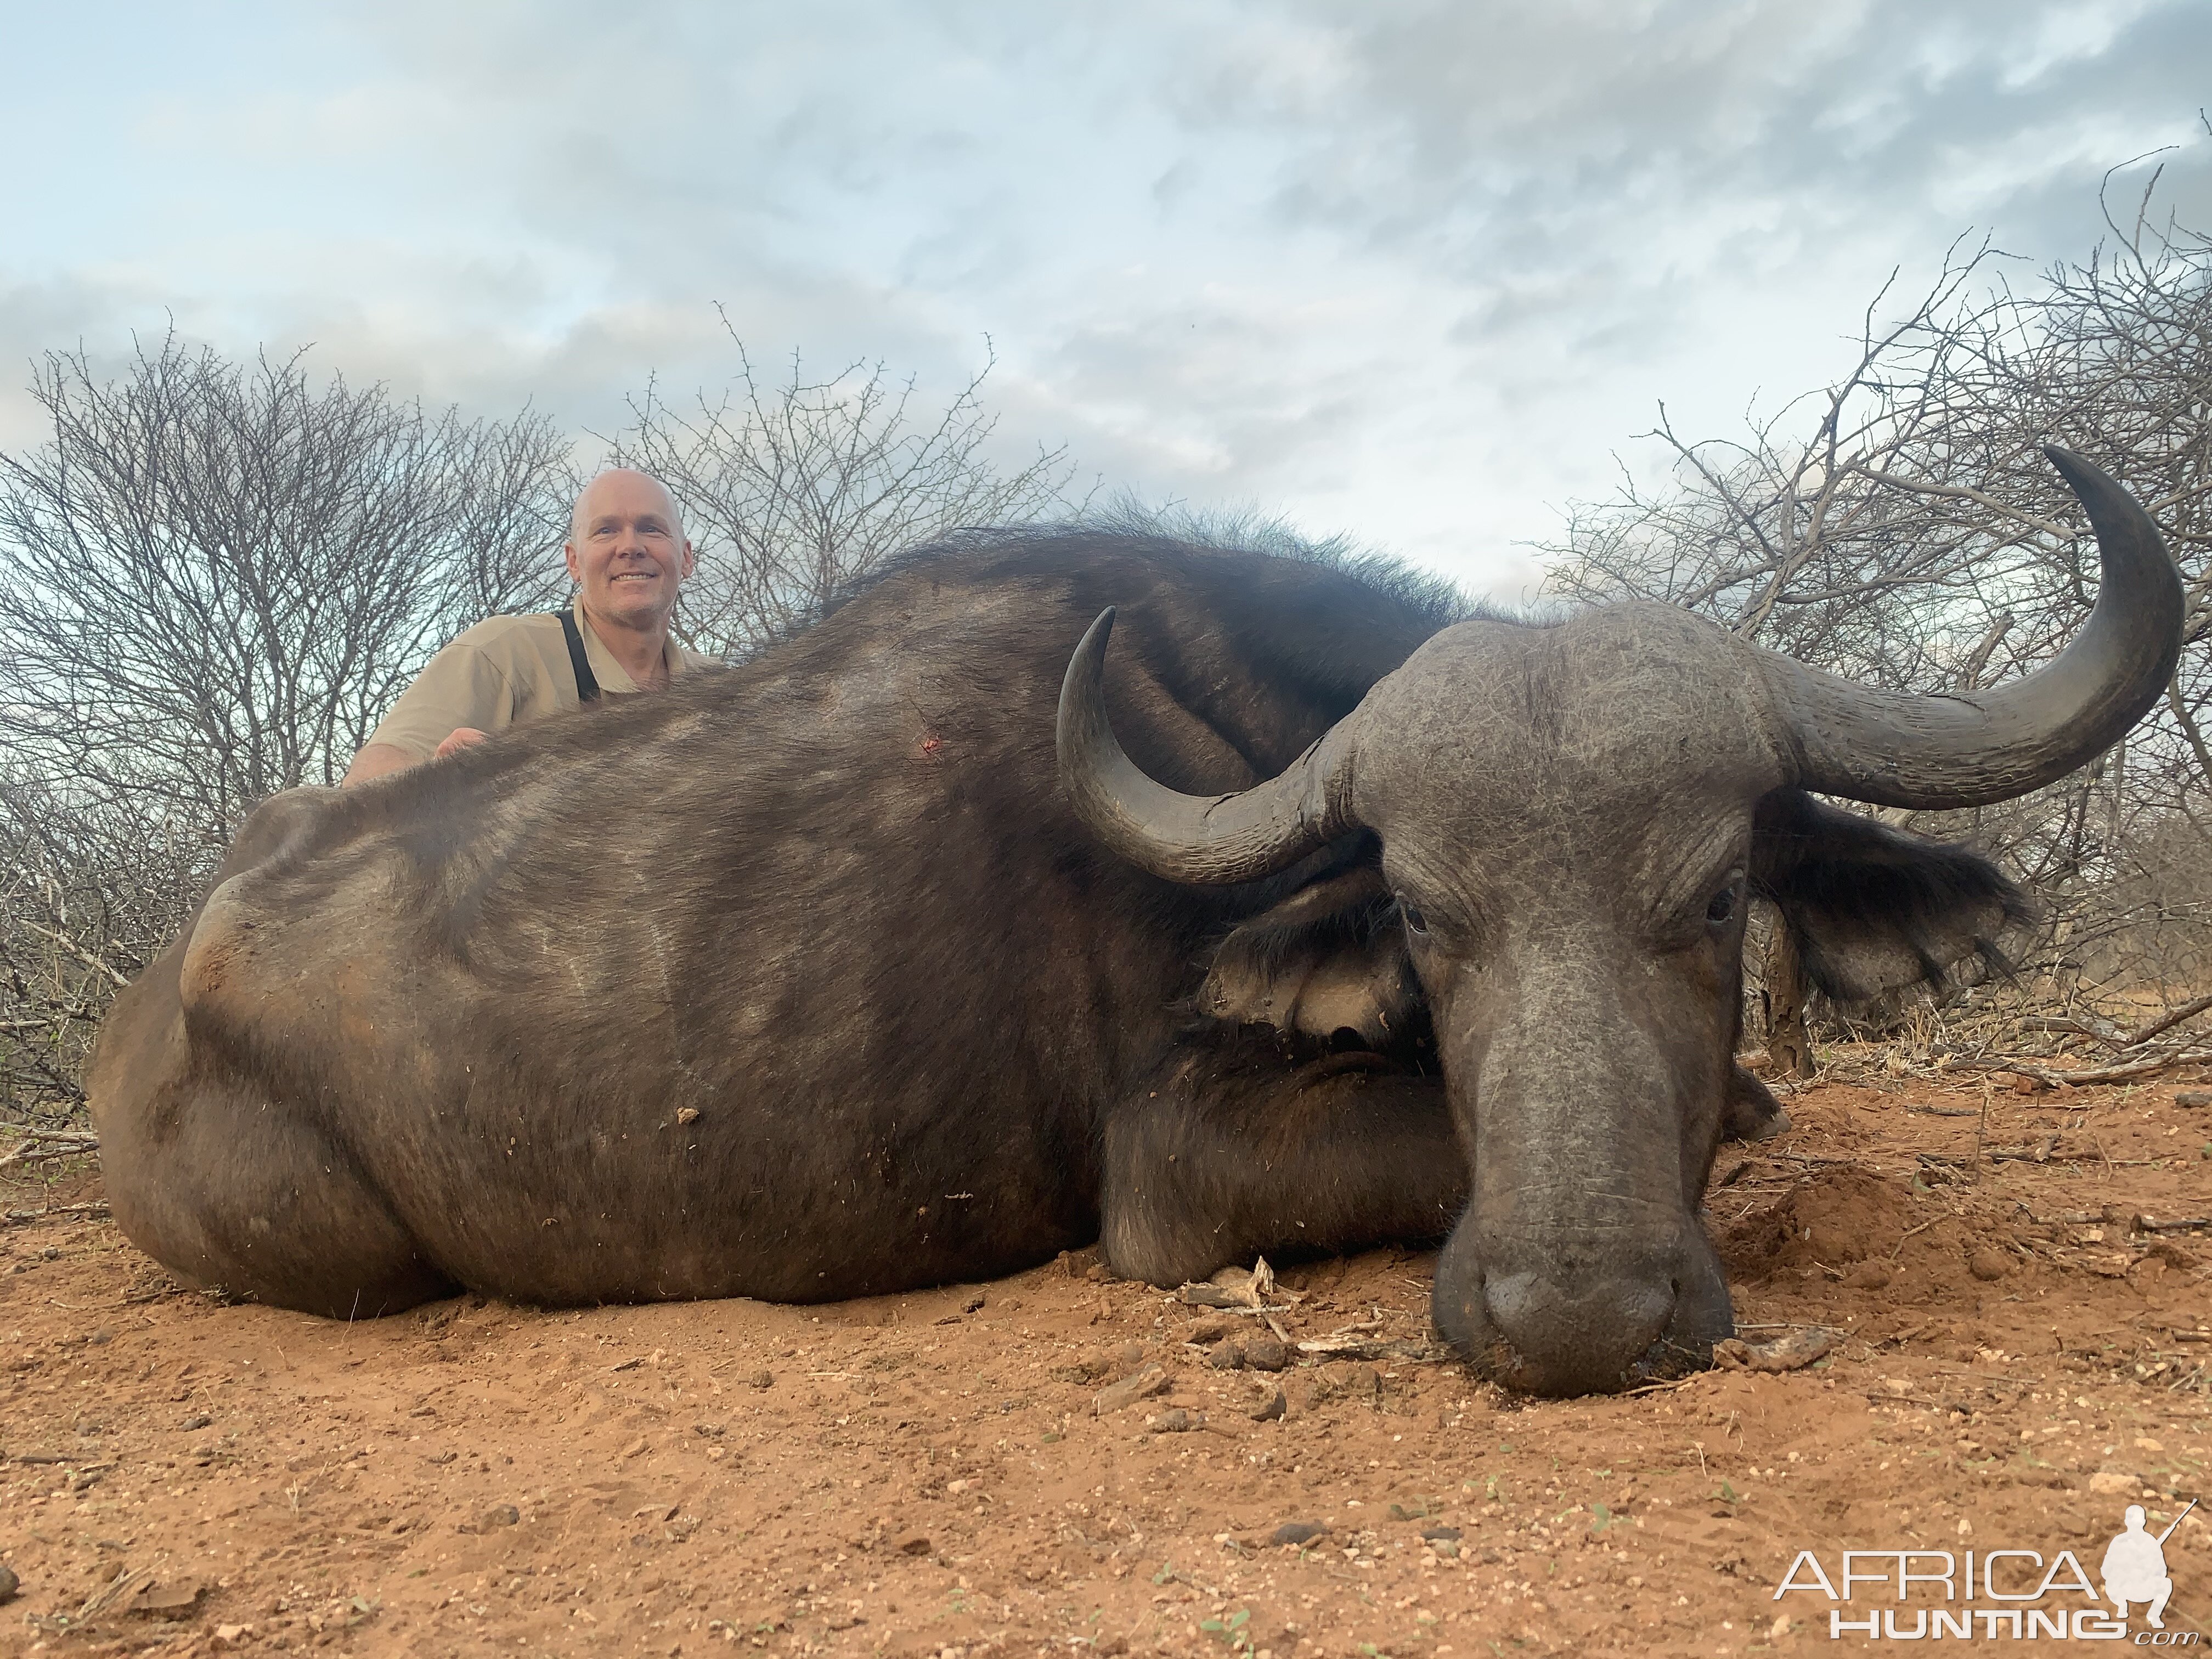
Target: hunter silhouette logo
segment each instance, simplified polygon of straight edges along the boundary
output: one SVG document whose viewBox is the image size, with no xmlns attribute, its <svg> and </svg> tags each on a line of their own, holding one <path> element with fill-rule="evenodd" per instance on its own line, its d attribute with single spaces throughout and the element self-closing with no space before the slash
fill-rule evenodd
<svg viewBox="0 0 2212 1659">
<path fill-rule="evenodd" d="M 2087 1564 L 2065 1547 L 2047 1558 L 2042 1550 L 2010 1547 L 1953 1551 L 1926 1547 L 1844 1550 L 1832 1573 L 1814 1549 L 1799 1549 L 1771 1599 L 1810 1594 L 1827 1601 L 1829 1639 L 1921 1640 L 1931 1638 L 2129 1640 L 2130 1609 L 2139 1610 L 2146 1626 L 2131 1636 L 2136 1646 L 2196 1646 L 2202 1638 L 2195 1630 L 2168 1631 L 2164 1616 L 2174 1588 L 2164 1547 L 2199 1503 L 2193 1498 L 2160 1532 L 2149 1531 L 2148 1511 L 2139 1504 L 2124 1509 L 2122 1531 L 2110 1538 L 2094 1578 Z"/>
<path fill-rule="evenodd" d="M 2129 1505 L 2124 1515 L 2124 1530 L 2111 1540 L 2100 1568 L 2106 1599 L 2114 1604 L 2122 1620 L 2128 1618 L 2130 1602 L 2147 1602 L 2146 1620 L 2154 1629 L 2164 1629 L 2162 1615 L 2173 1587 L 2162 1554 L 2164 1544 L 2195 1506 L 2195 1498 L 2164 1530 L 2154 1537 L 2146 1531 L 2146 1512 L 2141 1505 Z"/>
</svg>

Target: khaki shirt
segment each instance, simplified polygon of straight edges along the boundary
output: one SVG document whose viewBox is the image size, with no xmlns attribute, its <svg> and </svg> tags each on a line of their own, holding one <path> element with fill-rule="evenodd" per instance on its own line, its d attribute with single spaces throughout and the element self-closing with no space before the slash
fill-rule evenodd
<svg viewBox="0 0 2212 1659">
<path fill-rule="evenodd" d="M 495 617 L 466 630 L 439 652 L 398 700 L 368 742 L 392 745 L 422 761 L 455 729 L 467 726 L 489 732 L 580 707 L 564 632 L 556 616 L 543 614 Z M 573 611 L 585 647 L 586 660 L 604 694 L 634 694 L 639 688 L 587 623 L 579 600 Z M 719 666 L 715 659 L 683 648 L 672 635 L 665 643 L 665 658 L 672 679 L 697 669 Z"/>
</svg>

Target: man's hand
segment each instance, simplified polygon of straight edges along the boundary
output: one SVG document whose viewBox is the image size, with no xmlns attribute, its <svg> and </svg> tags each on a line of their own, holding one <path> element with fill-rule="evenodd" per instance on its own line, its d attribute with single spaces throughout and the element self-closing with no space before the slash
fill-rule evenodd
<svg viewBox="0 0 2212 1659">
<path fill-rule="evenodd" d="M 443 758 L 457 753 L 469 746 L 483 742 L 489 734 L 479 729 L 464 726 L 454 729 L 435 749 L 434 757 Z"/>
</svg>

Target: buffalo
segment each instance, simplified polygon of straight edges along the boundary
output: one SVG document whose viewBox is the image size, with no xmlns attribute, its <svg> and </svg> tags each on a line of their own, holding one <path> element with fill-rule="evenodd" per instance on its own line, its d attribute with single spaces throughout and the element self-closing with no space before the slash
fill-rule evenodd
<svg viewBox="0 0 2212 1659">
<path fill-rule="evenodd" d="M 978 532 L 908 557 L 757 660 L 660 695 L 524 728 L 364 789 L 282 794 L 252 815 L 179 945 L 117 1000 L 88 1076 L 113 1212 L 132 1240 L 186 1279 L 333 1317 L 386 1314 L 462 1287 L 538 1305 L 743 1296 L 805 1303 L 1006 1273 L 1097 1239 L 1121 1273 L 1168 1285 L 1267 1254 L 1442 1239 L 1432 1307 L 1437 1331 L 1486 1376 L 1540 1394 L 1607 1390 L 1699 1365 L 1732 1328 L 1727 1285 L 1698 1211 L 1719 1142 L 1776 1127 L 1775 1103 L 1735 1064 L 1747 901 L 1772 902 L 1817 983 L 1842 997 L 1942 977 L 2021 912 L 2021 896 L 1990 863 L 1815 799 L 1947 808 L 2021 795 L 2115 742 L 2161 692 L 2179 651 L 2182 592 L 2155 528 L 2110 477 L 2053 449 L 2098 536 L 2104 580 L 2082 633 L 2045 669 L 2000 690 L 1913 698 L 1851 685 L 1662 605 L 1619 604 L 1543 624 L 1463 614 L 1416 585 L 1331 563 L 1084 530 Z"/>
</svg>

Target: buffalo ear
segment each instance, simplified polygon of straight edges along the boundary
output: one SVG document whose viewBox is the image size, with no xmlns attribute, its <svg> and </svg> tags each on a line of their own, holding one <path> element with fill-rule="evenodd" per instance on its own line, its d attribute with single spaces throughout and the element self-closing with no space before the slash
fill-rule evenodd
<svg viewBox="0 0 2212 1659">
<path fill-rule="evenodd" d="M 1327 1042 L 1348 1029 L 1367 1047 L 1379 1051 L 1393 1048 L 1410 1036 L 1422 1012 L 1421 994 L 1393 900 L 1377 869 L 1358 868 L 1307 886 L 1280 903 L 1241 924 L 1219 942 L 1196 1000 L 1198 1012 L 1216 1020 L 1265 1024 Z"/>
<path fill-rule="evenodd" d="M 1763 798 L 1756 816 L 1749 876 L 1753 891 L 1775 903 L 1795 937 L 1808 979 L 1838 1001 L 1856 1001 L 1917 982 L 1942 985 L 1954 965 L 1977 956 L 2001 971 L 2006 965 L 1994 942 L 2006 926 L 2027 920 L 2031 911 L 2022 893 L 1988 860 L 1964 848 L 1931 842 L 1820 803 L 1799 790 L 1778 790 Z"/>
</svg>

